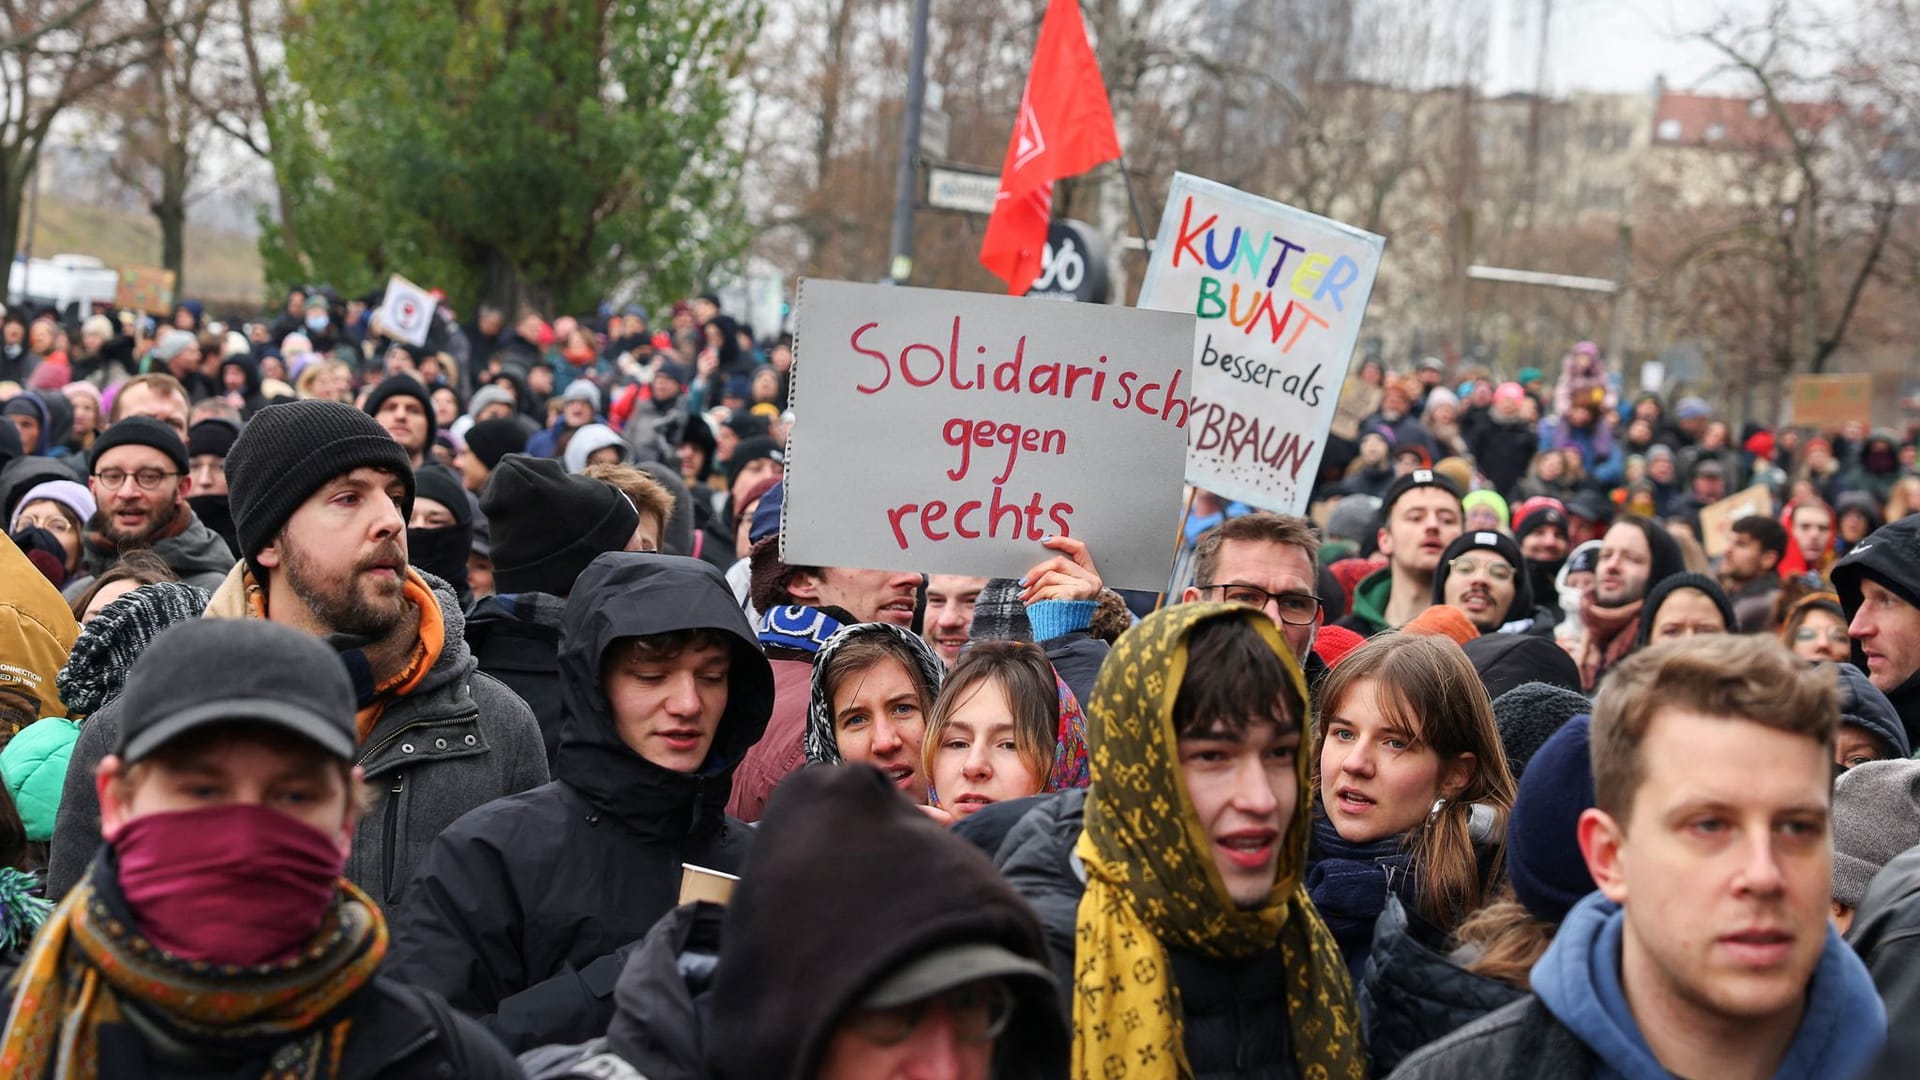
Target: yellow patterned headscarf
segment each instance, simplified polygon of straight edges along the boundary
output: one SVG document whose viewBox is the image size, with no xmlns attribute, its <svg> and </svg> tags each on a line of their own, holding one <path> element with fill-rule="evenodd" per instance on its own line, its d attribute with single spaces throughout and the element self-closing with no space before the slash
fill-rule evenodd
<svg viewBox="0 0 1920 1080">
<path fill-rule="evenodd" d="M 1307 1080 L 1361 1080 L 1366 1069 L 1352 987 L 1340 952 L 1302 887 L 1312 807 L 1308 754 L 1300 753 L 1295 769 L 1299 792 L 1272 892 L 1263 908 L 1244 910 L 1234 905 L 1212 858 L 1211 845 L 1180 776 L 1172 709 L 1187 668 L 1187 643 L 1198 624 L 1214 618 L 1245 618 L 1282 660 L 1302 705 L 1307 702 L 1306 684 L 1290 650 L 1266 616 L 1240 605 L 1197 603 L 1164 608 L 1122 636 L 1104 663 L 1087 712 L 1092 776 L 1077 853 L 1087 869 L 1087 886 L 1076 915 L 1073 1066 L 1075 1080 L 1189 1077 L 1178 990 L 1169 970 L 1167 945 L 1219 958 L 1248 956 L 1279 947 L 1285 974 L 1288 1017 L 1299 1075 Z"/>
</svg>

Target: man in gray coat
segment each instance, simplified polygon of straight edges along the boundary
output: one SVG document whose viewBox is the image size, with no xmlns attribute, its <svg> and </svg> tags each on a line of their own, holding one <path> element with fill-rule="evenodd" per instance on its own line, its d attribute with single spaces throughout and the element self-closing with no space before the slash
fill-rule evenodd
<svg viewBox="0 0 1920 1080">
<path fill-rule="evenodd" d="M 539 786 L 549 779 L 538 728 L 527 705 L 494 679 L 479 673 L 464 640 L 464 618 L 450 587 L 407 566 L 406 531 L 415 485 L 405 451 L 369 416 L 339 402 L 303 401 L 269 406 L 254 417 L 225 460 L 232 509 L 244 560 L 230 572 L 205 612 L 208 618 L 264 618 L 323 638 L 336 649 L 354 682 L 359 766 L 381 800 L 357 825 L 345 875 L 385 907 L 397 902 L 429 842 L 463 813 L 490 800 Z M 48 879 L 49 895 L 59 896 L 81 878 L 99 843 L 98 806 L 92 776 L 119 729 L 112 702 L 89 718 L 74 749 L 57 821 Z M 218 679 L 218 670 L 190 676 Z"/>
</svg>

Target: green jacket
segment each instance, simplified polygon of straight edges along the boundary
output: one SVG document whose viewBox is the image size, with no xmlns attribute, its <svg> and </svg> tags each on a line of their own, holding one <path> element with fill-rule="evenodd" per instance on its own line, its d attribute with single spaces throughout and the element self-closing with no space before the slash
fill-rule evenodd
<svg viewBox="0 0 1920 1080">
<path fill-rule="evenodd" d="M 72 750 L 78 738 L 80 724 L 62 717 L 47 717 L 22 729 L 0 752 L 0 775 L 17 808 L 29 842 L 50 842 Z"/>
<path fill-rule="evenodd" d="M 1355 589 L 1349 614 L 1336 623 L 1363 636 L 1371 636 L 1389 629 L 1385 614 L 1390 602 L 1392 583 L 1392 569 L 1388 566 L 1375 571 L 1362 580 Z"/>
</svg>

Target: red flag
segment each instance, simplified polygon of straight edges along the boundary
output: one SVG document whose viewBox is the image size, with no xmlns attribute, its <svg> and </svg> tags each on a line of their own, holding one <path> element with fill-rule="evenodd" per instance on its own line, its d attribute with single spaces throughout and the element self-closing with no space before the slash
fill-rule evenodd
<svg viewBox="0 0 1920 1080">
<path fill-rule="evenodd" d="M 1008 283 L 1010 295 L 1024 294 L 1040 272 L 1050 218 L 1053 181 L 1075 175 L 1121 155 L 1107 94 L 1093 50 L 1088 43 L 1077 0 L 1050 0 L 1005 160 L 995 207 L 989 221 L 980 255 L 981 264 Z"/>
</svg>

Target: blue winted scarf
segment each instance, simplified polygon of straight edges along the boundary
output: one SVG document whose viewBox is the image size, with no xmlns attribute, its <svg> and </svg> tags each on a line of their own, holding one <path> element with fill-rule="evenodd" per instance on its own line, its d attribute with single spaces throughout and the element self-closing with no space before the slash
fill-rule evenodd
<svg viewBox="0 0 1920 1080">
<path fill-rule="evenodd" d="M 1403 848 L 1401 835 L 1365 843 L 1350 842 L 1341 837 L 1324 813 L 1315 813 L 1305 884 L 1311 899 L 1338 943 L 1351 969 L 1362 971 L 1371 943 L 1375 924 L 1390 892 L 1400 896 L 1410 912 L 1416 910 L 1411 852 Z"/>
</svg>

